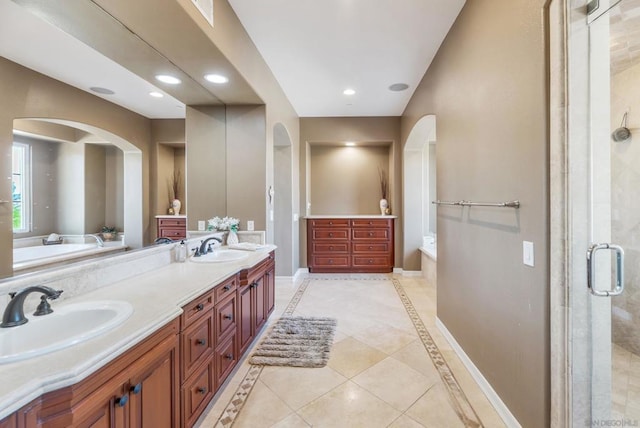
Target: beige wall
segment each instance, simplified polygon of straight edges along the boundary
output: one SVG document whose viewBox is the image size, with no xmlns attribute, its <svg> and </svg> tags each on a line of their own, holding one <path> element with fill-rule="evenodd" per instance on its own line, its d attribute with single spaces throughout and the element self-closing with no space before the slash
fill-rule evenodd
<svg viewBox="0 0 640 428">
<path fill-rule="evenodd" d="M 380 214 L 379 202 L 381 198 L 381 192 L 378 172 L 378 168 L 382 168 L 388 176 L 389 166 L 389 147 L 359 146 L 355 147 L 312 145 L 310 149 L 310 190 L 308 198 L 311 204 L 311 214 L 320 215 Z"/>
<path fill-rule="evenodd" d="M 519 198 L 521 209 L 440 207 L 438 211 L 438 316 L 524 427 L 548 427 L 550 410 L 549 361 L 548 178 L 547 95 L 543 9 L 544 1 L 515 2 L 507 0 L 475 0 L 466 4 L 403 114 L 401 131 L 404 142 L 414 124 L 424 115 L 435 114 L 437 127 L 437 193 L 440 200 L 505 201 Z M 522 265 L 522 243 L 525 239 L 535 243 L 535 268 Z"/>
<path fill-rule="evenodd" d="M 300 151 L 299 155 L 300 175 L 300 211 L 304 216 L 307 212 L 306 207 L 309 198 L 310 178 L 308 169 L 309 155 L 309 148 L 311 143 L 325 143 L 350 141 L 359 142 L 390 142 L 389 153 L 389 192 L 392 197 L 389 201 L 392 208 L 392 214 L 398 216 L 395 225 L 395 267 L 402 267 L 402 233 L 401 162 L 400 137 L 400 117 L 328 117 L 326 118 L 300 118 Z M 304 221 L 300 224 L 300 262 L 302 266 L 306 266 L 306 227 Z"/>
<path fill-rule="evenodd" d="M 118 136 L 136 146 L 142 151 L 143 167 L 142 175 L 143 185 L 143 226 L 147 243 L 149 222 L 148 214 L 149 162 L 148 150 L 150 138 L 150 120 L 84 92 L 25 68 L 0 57 L 0 91 L 2 98 L 0 105 L 0 168 L 0 176 L 10 177 L 13 122 L 14 118 L 49 118 L 60 119 L 83 123 L 103 129 Z M 6 225 L 0 228 L 0 277 L 12 275 L 12 242 L 13 236 L 10 219 L 11 210 L 1 209 L 0 214 L 0 224 Z M 11 182 L 7 180 L 0 187 L 0 200 L 11 200 Z"/>
</svg>

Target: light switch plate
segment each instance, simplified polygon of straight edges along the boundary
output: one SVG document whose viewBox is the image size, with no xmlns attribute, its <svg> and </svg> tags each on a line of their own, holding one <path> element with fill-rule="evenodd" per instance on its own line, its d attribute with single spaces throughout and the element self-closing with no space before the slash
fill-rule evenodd
<svg viewBox="0 0 640 428">
<path fill-rule="evenodd" d="M 534 265 L 534 246 L 533 242 L 527 241 L 523 241 L 523 264 L 533 267 Z"/>
<path fill-rule="evenodd" d="M 248 221 L 247 222 L 247 230 L 249 231 L 253 231 L 254 229 L 254 221 L 250 220 Z"/>
<path fill-rule="evenodd" d="M 198 221 L 198 231 L 204 231 L 205 229 L 205 221 Z"/>
</svg>

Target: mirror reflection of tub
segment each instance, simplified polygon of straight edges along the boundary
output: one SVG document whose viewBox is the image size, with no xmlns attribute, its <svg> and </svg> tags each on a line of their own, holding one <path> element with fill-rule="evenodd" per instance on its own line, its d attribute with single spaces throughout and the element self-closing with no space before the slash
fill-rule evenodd
<svg viewBox="0 0 640 428">
<path fill-rule="evenodd" d="M 124 244 L 123 240 L 105 241 L 101 247 L 96 239 L 92 236 L 63 237 L 62 243 L 54 245 L 43 245 L 42 240 L 47 237 L 40 236 L 20 239 L 14 239 L 13 260 L 13 265 L 14 273 L 25 273 L 39 268 L 56 266 L 91 258 L 100 257 L 114 254 L 118 252 L 126 251 L 129 248 Z"/>
</svg>

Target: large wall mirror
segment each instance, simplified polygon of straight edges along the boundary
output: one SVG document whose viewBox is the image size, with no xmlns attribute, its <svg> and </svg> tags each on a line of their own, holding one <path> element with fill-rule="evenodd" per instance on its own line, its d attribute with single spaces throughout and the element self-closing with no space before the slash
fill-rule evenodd
<svg viewBox="0 0 640 428">
<path fill-rule="evenodd" d="M 15 119 L 13 125 L 12 178 L 13 242 L 13 261 L 14 275 L 92 257 L 104 257 L 128 249 L 142 247 L 142 211 L 141 152 L 135 146 L 103 130 L 78 123 L 35 119 Z M 104 228 L 114 228 L 119 233 L 110 235 Z"/>
</svg>

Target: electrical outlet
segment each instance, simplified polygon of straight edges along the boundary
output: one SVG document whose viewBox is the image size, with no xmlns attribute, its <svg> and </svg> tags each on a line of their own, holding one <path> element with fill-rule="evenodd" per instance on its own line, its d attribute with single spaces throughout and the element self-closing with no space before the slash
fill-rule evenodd
<svg viewBox="0 0 640 428">
<path fill-rule="evenodd" d="M 247 230 L 249 231 L 253 231 L 254 229 L 254 221 L 250 220 L 248 221 L 247 222 Z"/>
<path fill-rule="evenodd" d="M 198 231 L 204 231 L 205 229 L 205 221 L 198 221 Z"/>
</svg>

